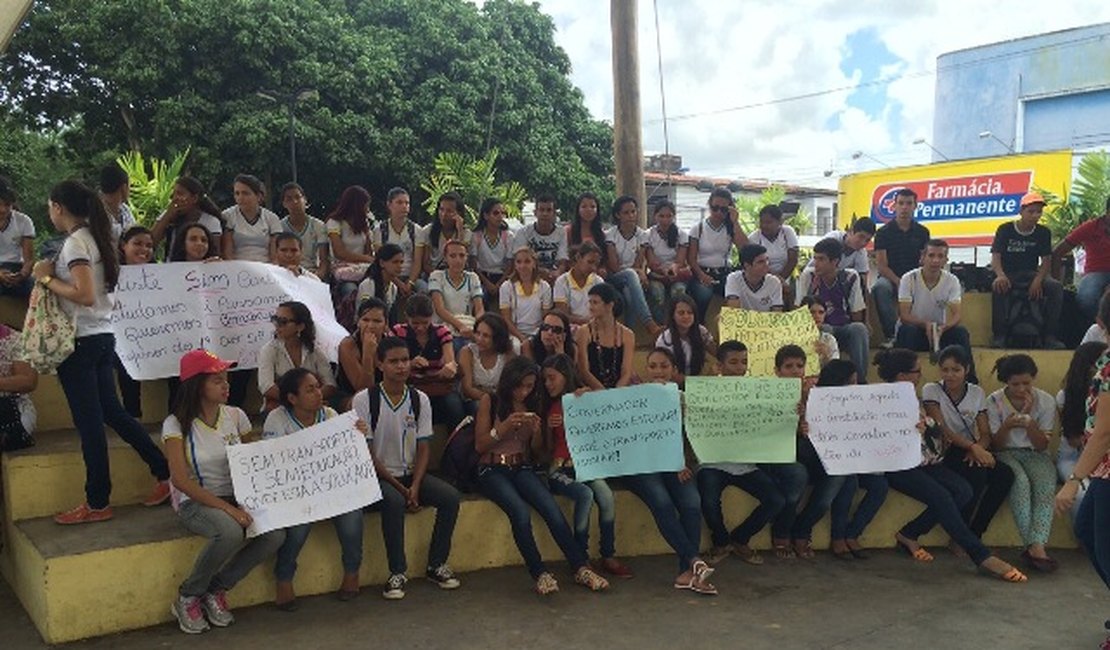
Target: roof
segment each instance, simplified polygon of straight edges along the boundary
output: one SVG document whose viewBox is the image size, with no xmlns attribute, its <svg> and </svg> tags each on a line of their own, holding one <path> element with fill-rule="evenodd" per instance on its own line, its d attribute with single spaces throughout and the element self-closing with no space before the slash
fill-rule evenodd
<svg viewBox="0 0 1110 650">
<path fill-rule="evenodd" d="M 684 174 L 668 174 L 661 172 L 650 172 L 644 171 L 645 183 L 695 187 L 703 186 L 720 187 L 727 187 L 733 191 L 738 191 L 758 193 L 775 186 L 783 188 L 787 194 L 794 195 L 829 196 L 834 197 L 838 196 L 838 191 L 834 189 L 805 186 L 773 181 L 748 179 L 734 179 Z"/>
</svg>

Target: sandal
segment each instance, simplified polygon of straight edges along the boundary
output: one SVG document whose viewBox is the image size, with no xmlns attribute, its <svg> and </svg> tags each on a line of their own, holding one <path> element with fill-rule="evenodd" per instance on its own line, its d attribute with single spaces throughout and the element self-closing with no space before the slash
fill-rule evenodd
<svg viewBox="0 0 1110 650">
<path fill-rule="evenodd" d="M 800 558 L 805 559 L 814 559 L 815 554 L 812 548 L 810 540 L 806 539 L 796 540 L 793 542 L 794 546 L 795 555 Z"/>
<path fill-rule="evenodd" d="M 559 588 L 556 580 L 552 574 L 548 572 L 543 572 L 536 580 L 535 589 L 538 594 L 543 595 L 547 595 L 558 592 Z"/>
<path fill-rule="evenodd" d="M 1027 549 L 1021 554 L 1021 558 L 1031 567 L 1041 572 L 1050 573 L 1056 571 L 1058 567 L 1058 563 L 1053 559 L 1048 557 L 1040 558 L 1032 556 Z"/>
<path fill-rule="evenodd" d="M 602 591 L 609 587 L 608 581 L 588 567 L 582 566 L 575 574 L 574 579 L 576 583 L 586 587 L 595 592 Z"/>
<path fill-rule="evenodd" d="M 846 540 L 846 544 L 852 556 L 856 559 L 865 560 L 870 558 L 870 554 L 859 544 L 858 540 Z"/>
<path fill-rule="evenodd" d="M 756 550 L 744 545 L 741 546 L 733 545 L 732 549 L 732 553 L 748 564 L 757 566 L 765 564 L 761 555 Z"/>
<path fill-rule="evenodd" d="M 711 567 L 704 561 L 700 559 L 695 559 L 691 565 L 691 570 L 694 576 L 694 580 L 691 582 L 705 582 L 715 571 L 715 569 Z"/>
<path fill-rule="evenodd" d="M 897 547 L 916 561 L 926 563 L 934 561 L 934 556 L 920 546 L 915 549 L 913 549 L 905 542 L 900 539 L 896 536 L 895 540 Z"/>
<path fill-rule="evenodd" d="M 978 565 L 978 568 L 986 573 L 1003 581 L 1011 583 L 1024 583 L 1028 581 L 1027 576 L 1019 570 L 1011 565 L 992 555 Z M 996 568 L 992 568 L 987 564 L 994 564 Z"/>
<path fill-rule="evenodd" d="M 958 544 L 954 541 L 949 541 L 948 547 L 951 553 L 956 557 L 962 559 L 969 558 L 965 550 Z"/>
<path fill-rule="evenodd" d="M 696 577 L 690 584 L 689 588 L 696 593 L 703 595 L 718 595 L 718 591 L 716 587 L 710 583 L 702 579 Z"/>
<path fill-rule="evenodd" d="M 788 543 L 775 543 L 773 546 L 774 553 L 777 559 L 782 560 L 788 560 L 795 559 L 796 557 L 794 550 Z"/>
</svg>

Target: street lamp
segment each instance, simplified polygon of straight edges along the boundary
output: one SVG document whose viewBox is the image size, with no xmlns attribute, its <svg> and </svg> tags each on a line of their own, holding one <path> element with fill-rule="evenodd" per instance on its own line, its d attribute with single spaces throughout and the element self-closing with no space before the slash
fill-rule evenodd
<svg viewBox="0 0 1110 650">
<path fill-rule="evenodd" d="M 871 155 L 864 152 L 861 150 L 853 153 L 850 157 L 854 160 L 859 160 L 861 157 L 866 158 L 884 167 L 889 168 L 889 165 Z"/>
<path fill-rule="evenodd" d="M 945 161 L 949 161 L 951 159 L 937 149 L 930 143 L 924 138 L 918 138 L 913 141 L 913 145 L 919 145 L 924 144 Z"/>
<path fill-rule="evenodd" d="M 1014 148 L 1010 145 L 993 134 L 993 132 L 989 130 L 979 132 L 978 137 L 981 139 L 985 139 L 990 138 L 994 140 L 1006 148 L 1009 153 L 1014 154 L 1015 152 Z"/>
<path fill-rule="evenodd" d="M 283 93 L 266 89 L 255 92 L 258 97 L 274 103 L 285 105 L 288 111 L 289 123 L 290 159 L 291 166 L 292 182 L 297 183 L 296 147 L 295 130 L 295 108 L 298 103 L 319 98 L 318 90 L 312 89 L 304 89 L 291 93 Z"/>
</svg>

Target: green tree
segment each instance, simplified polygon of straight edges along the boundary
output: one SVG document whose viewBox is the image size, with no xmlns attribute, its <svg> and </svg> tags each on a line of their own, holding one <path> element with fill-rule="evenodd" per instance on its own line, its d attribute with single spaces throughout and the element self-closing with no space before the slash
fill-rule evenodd
<svg viewBox="0 0 1110 650">
<path fill-rule="evenodd" d="M 1064 188 L 1059 188 L 1059 194 L 1051 188 L 1035 187 L 1047 200 L 1044 221 L 1046 226 L 1051 230 L 1054 243 L 1061 240 L 1081 223 L 1104 214 L 1107 199 L 1110 195 L 1110 156 L 1104 150 L 1084 155 L 1080 161 L 1076 175 L 1072 183 L 1070 194 L 1066 193 Z"/>
<path fill-rule="evenodd" d="M 497 198 L 504 202 L 509 218 L 521 219 L 523 202 L 528 198 L 525 188 L 514 180 L 497 184 L 496 177 L 498 152 L 494 148 L 485 157 L 476 159 L 456 152 L 440 153 L 435 160 L 435 171 L 420 186 L 428 196 L 423 207 L 431 215 L 440 197 L 448 192 L 454 191 L 462 196 L 466 209 L 464 218 L 469 226 L 474 226 L 478 220 L 480 204 L 487 198 Z"/>
<path fill-rule="evenodd" d="M 739 222 L 744 232 L 748 234 L 759 227 L 759 212 L 766 205 L 780 205 L 786 200 L 786 191 L 782 186 L 773 185 L 763 190 L 758 196 L 745 195 L 741 194 L 736 197 L 735 202 L 736 208 L 739 214 Z M 799 234 L 805 233 L 811 225 L 810 215 L 803 208 L 799 208 L 798 212 L 785 220 L 785 224 L 791 226 Z"/>
<path fill-rule="evenodd" d="M 181 174 L 189 155 L 188 149 L 176 155 L 170 163 L 156 158 L 146 158 L 139 152 L 130 152 L 119 157 L 116 162 L 128 175 L 130 190 L 129 202 L 138 223 L 149 227 L 169 204 L 173 192 L 174 182 Z"/>
<path fill-rule="evenodd" d="M 76 174 L 72 153 L 59 133 L 52 129 L 34 131 L 25 128 L 11 119 L 0 115 L 0 175 L 6 178 L 18 195 L 18 209 L 32 217 L 38 233 L 44 235 L 52 232 L 46 209 L 46 204 L 50 189 L 56 182 Z"/>
</svg>

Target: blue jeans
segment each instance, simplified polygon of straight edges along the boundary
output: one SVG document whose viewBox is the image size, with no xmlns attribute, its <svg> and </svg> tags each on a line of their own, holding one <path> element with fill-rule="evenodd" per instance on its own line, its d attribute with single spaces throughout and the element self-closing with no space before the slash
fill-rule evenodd
<svg viewBox="0 0 1110 650">
<path fill-rule="evenodd" d="M 0 284 L 0 296 L 11 296 L 21 298 L 28 298 L 34 285 L 35 279 L 29 276 L 13 286 L 9 286 Z M 19 262 L 13 263 L 0 263 L 0 270 L 8 271 L 13 273 L 22 271 L 23 264 Z"/>
<path fill-rule="evenodd" d="M 797 515 L 797 507 L 806 486 L 808 476 L 805 467 L 800 463 L 794 463 L 758 464 L 759 468 L 773 479 L 785 499 L 785 504 L 777 516 L 772 519 L 771 537 L 776 540 L 789 540 Z"/>
<path fill-rule="evenodd" d="M 680 573 L 689 570 L 694 559 L 698 557 L 700 548 L 701 526 L 700 498 L 694 481 L 679 482 L 677 472 L 663 472 L 626 476 L 624 480 L 629 489 L 647 505 L 661 534 L 677 555 Z"/>
<path fill-rule="evenodd" d="M 890 487 L 924 504 L 926 508 L 920 515 L 906 524 L 899 533 L 913 541 L 928 533 L 938 522 L 948 534 L 968 555 L 975 564 L 979 565 L 992 554 L 971 530 L 963 517 L 962 510 L 973 497 L 972 487 L 967 481 L 942 464 L 934 464 L 886 474 Z"/>
<path fill-rule="evenodd" d="M 185 500 L 180 506 L 178 514 L 183 526 L 192 533 L 205 537 L 208 541 L 197 558 L 190 574 L 179 587 L 179 594 L 188 597 L 197 597 L 220 590 L 230 590 L 255 567 L 276 551 L 282 545 L 285 538 L 285 530 L 277 529 L 247 540 L 243 527 L 224 511 L 203 505 L 191 500 Z"/>
<path fill-rule="evenodd" d="M 658 280 L 649 280 L 647 299 L 654 319 L 659 325 L 664 325 L 668 322 L 669 306 L 668 298 L 687 294 L 687 285 L 683 282 L 673 282 L 668 285 Z"/>
<path fill-rule="evenodd" d="M 531 512 L 533 507 L 544 520 L 553 538 L 563 552 L 571 567 L 575 571 L 587 564 L 588 557 L 575 540 L 573 534 L 553 496 L 530 466 L 509 467 L 498 465 L 482 465 L 479 470 L 478 480 L 481 493 L 498 505 L 509 518 L 514 540 L 533 579 L 547 571 L 533 536 L 531 524 Z"/>
<path fill-rule="evenodd" d="M 640 279 L 636 271 L 630 268 L 626 268 L 616 273 L 609 274 L 606 281 L 620 291 L 623 298 L 624 308 L 624 321 L 631 329 L 640 326 L 645 326 L 652 318 Z"/>
<path fill-rule="evenodd" d="M 719 278 L 717 284 L 710 286 L 703 284 L 696 279 L 692 279 L 686 286 L 686 292 L 694 299 L 698 310 L 699 322 L 705 323 L 706 314 L 714 295 L 723 298 L 726 274 Z"/>
<path fill-rule="evenodd" d="M 573 474 L 564 470 L 553 471 L 548 478 L 549 488 L 553 494 L 569 498 L 574 502 L 573 527 L 575 539 L 585 554 L 589 556 L 589 538 L 590 516 L 593 503 L 597 502 L 600 533 L 600 553 L 602 558 L 611 558 L 615 556 L 615 500 L 611 489 L 603 478 L 584 483 L 576 481 Z"/>
<path fill-rule="evenodd" d="M 458 513 L 461 496 L 456 488 L 434 476 L 426 474 L 423 479 L 417 497 L 422 506 L 435 508 L 436 514 L 428 556 L 428 568 L 434 569 L 447 563 L 451 548 L 451 544 Z M 406 505 L 405 498 L 394 486 L 383 480 L 379 480 L 384 499 L 374 507 L 380 509 L 382 530 L 386 549 L 390 574 L 405 574 L 407 570 L 404 541 Z M 412 476 L 397 478 L 405 487 L 411 487 Z"/>
<path fill-rule="evenodd" d="M 847 324 L 838 326 L 824 325 L 822 329 L 833 334 L 837 341 L 841 354 L 847 353 L 856 368 L 858 384 L 866 384 L 869 360 L 869 332 L 866 325 L 861 322 L 852 322 Z"/>
<path fill-rule="evenodd" d="M 363 527 L 362 508 L 356 510 L 341 514 L 331 519 L 341 546 L 341 561 L 345 575 L 358 573 L 362 559 Z M 277 551 L 275 570 L 276 579 L 281 582 L 292 581 L 297 568 L 297 559 L 310 533 L 312 523 L 295 526 L 285 529 L 285 540 Z"/>
<path fill-rule="evenodd" d="M 712 542 L 715 547 L 721 547 L 731 542 L 740 545 L 747 545 L 752 537 L 780 513 L 786 505 L 786 498 L 779 486 L 769 474 L 759 469 L 739 476 L 719 469 L 703 466 L 697 473 L 698 486 L 701 497 L 702 514 L 711 533 Z M 745 520 L 730 532 L 726 528 L 720 500 L 724 490 L 727 486 L 735 486 L 749 493 L 759 501 L 759 505 L 752 511 Z"/>
<path fill-rule="evenodd" d="M 895 328 L 898 318 L 898 290 L 890 280 L 880 276 L 875 281 L 871 288 L 873 300 L 881 326 L 883 336 L 887 339 L 893 338 L 895 334 Z"/>
<path fill-rule="evenodd" d="M 126 412 L 119 400 L 116 390 L 114 335 L 109 333 L 76 338 L 74 352 L 58 366 L 58 377 L 69 404 L 72 420 L 80 435 L 82 453 L 86 471 L 85 489 L 87 502 L 91 508 L 98 509 L 108 506 L 111 490 L 108 449 L 104 424 L 108 425 L 139 454 L 157 480 L 161 481 L 169 478 L 168 465 L 162 452 L 139 422 Z"/>
<path fill-rule="evenodd" d="M 809 481 L 813 486 L 807 504 L 797 516 L 789 534 L 793 540 L 809 540 L 812 536 L 812 529 L 828 511 L 833 501 L 841 490 L 846 480 L 846 476 L 831 476 L 826 473 L 814 447 L 808 438 L 800 437 L 797 441 L 797 459 L 806 469 Z"/>
<path fill-rule="evenodd" d="M 1099 301 L 1110 282 L 1110 272 L 1093 272 L 1083 274 L 1077 288 L 1077 301 L 1082 312 L 1089 320 L 1093 320 L 1097 315 Z"/>
<path fill-rule="evenodd" d="M 1083 546 L 1094 568 L 1105 584 L 1110 588 L 1110 479 L 1091 479 L 1086 495 L 1080 505 L 1075 519 L 1074 528 L 1075 535 Z"/>
<path fill-rule="evenodd" d="M 847 476 L 842 488 L 832 503 L 830 511 L 832 540 L 854 540 L 859 538 L 870 522 L 874 519 L 887 497 L 889 486 L 885 476 L 881 474 L 861 474 Z M 857 507 L 854 516 L 850 518 L 851 507 L 857 489 L 863 489 L 866 494 Z"/>
</svg>

